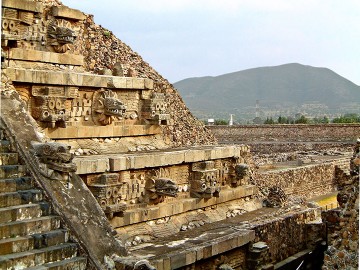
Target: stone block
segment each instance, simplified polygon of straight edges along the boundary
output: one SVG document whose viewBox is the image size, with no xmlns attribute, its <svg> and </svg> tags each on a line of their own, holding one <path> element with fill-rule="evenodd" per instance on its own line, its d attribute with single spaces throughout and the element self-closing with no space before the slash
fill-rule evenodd
<svg viewBox="0 0 360 270">
<path fill-rule="evenodd" d="M 126 88 L 131 89 L 133 89 L 133 78 L 126 78 Z"/>
<path fill-rule="evenodd" d="M 223 158 L 223 153 L 225 148 L 215 147 L 211 149 L 210 152 L 210 159 L 219 159 Z"/>
<path fill-rule="evenodd" d="M 162 155 L 158 153 L 153 153 L 155 154 L 151 155 L 152 163 L 154 167 L 162 166 L 164 164 L 160 161 L 162 161 L 163 155 Z"/>
<path fill-rule="evenodd" d="M 17 1 L 11 0 L 3 0 L 2 3 L 2 7 L 4 7 L 29 11 L 36 13 L 42 13 L 43 11 L 43 4 L 36 2 L 28 0 L 15 0 Z"/>
<path fill-rule="evenodd" d="M 173 206 L 173 213 L 175 214 L 179 214 L 184 212 L 183 204 L 181 203 L 174 203 Z"/>
<path fill-rule="evenodd" d="M 219 240 L 218 238 L 216 242 L 212 242 L 211 245 L 211 255 L 214 256 L 218 254 L 219 254 L 219 245 L 223 243 L 219 242 L 218 242 Z"/>
<path fill-rule="evenodd" d="M 237 246 L 240 247 L 250 242 L 250 241 L 254 241 L 255 237 L 255 231 L 253 230 L 247 230 L 242 234 L 241 234 L 236 237 L 237 241 Z"/>
<path fill-rule="evenodd" d="M 153 81 L 154 80 L 148 79 L 144 79 L 144 88 L 147 89 L 152 90 L 154 88 Z"/>
<path fill-rule="evenodd" d="M 201 247 L 196 247 L 196 257 L 197 261 L 198 261 L 204 258 L 204 251 L 203 247 L 199 246 Z"/>
<path fill-rule="evenodd" d="M 213 247 L 213 253 L 216 249 L 217 253 L 215 254 L 214 252 L 213 255 L 215 255 L 220 254 L 227 251 L 231 250 L 237 247 L 238 242 L 237 238 L 232 235 L 230 235 L 225 241 L 219 242 L 213 245 L 215 246 L 212 247 L 217 246 L 215 250 Z"/>
<path fill-rule="evenodd" d="M 159 207 L 150 207 L 152 208 L 147 208 L 148 212 L 148 219 L 150 220 L 157 219 L 160 215 L 160 211 Z"/>
<path fill-rule="evenodd" d="M 87 158 L 74 158 L 74 161 L 77 166 L 77 174 L 81 174 L 98 173 L 109 171 L 109 165 L 108 158 L 105 157 L 101 158 L 100 157 L 94 158 L 89 157 Z"/>
<path fill-rule="evenodd" d="M 108 80 L 108 86 L 109 88 L 126 89 L 127 84 L 126 83 L 126 78 L 124 77 L 109 77 Z"/>
<path fill-rule="evenodd" d="M 170 216 L 173 215 L 173 205 L 171 204 L 166 204 L 159 206 L 159 213 L 160 217 Z"/>
<path fill-rule="evenodd" d="M 130 169 L 135 167 L 135 157 L 133 156 L 126 156 L 126 165 L 127 169 Z"/>
<path fill-rule="evenodd" d="M 152 263 L 153 266 L 154 264 L 154 268 L 155 266 L 157 270 L 162 270 L 171 269 L 169 268 L 164 268 L 164 263 L 162 259 L 158 259 L 160 260 L 157 260 L 153 262 Z"/>
<path fill-rule="evenodd" d="M 127 168 L 127 161 L 126 157 L 119 156 L 117 157 L 110 157 L 109 160 L 110 171 L 114 172 L 117 171 L 126 170 Z"/>
<path fill-rule="evenodd" d="M 183 163 L 184 159 L 184 152 L 180 151 L 169 152 L 165 153 L 166 159 L 168 164 L 179 164 Z"/>
<path fill-rule="evenodd" d="M 201 156 L 201 153 L 203 153 L 203 151 L 195 150 L 185 150 L 184 155 L 184 162 L 186 163 L 195 162 L 199 160 L 203 160 Z"/>
<path fill-rule="evenodd" d="M 186 199 L 184 200 L 183 201 L 183 210 L 184 212 L 189 211 L 197 208 L 194 208 L 194 205 L 196 205 L 196 199 Z M 197 200 L 201 201 L 198 199 L 197 199 Z"/>
<path fill-rule="evenodd" d="M 172 266 L 171 263 L 171 259 L 167 257 L 168 258 L 164 258 L 163 261 L 164 265 L 164 269 L 172 269 L 171 266 Z"/>
<path fill-rule="evenodd" d="M 135 169 L 150 168 L 155 167 L 153 155 L 144 155 L 135 158 Z"/>
<path fill-rule="evenodd" d="M 47 52 L 35 50 L 29 50 L 17 48 L 12 48 L 9 52 L 9 59 L 20 60 L 50 63 L 68 65 L 75 65 L 79 66 L 83 65 L 83 56 L 79 55 L 69 54 L 60 54 L 51 52 Z"/>
<path fill-rule="evenodd" d="M 65 18 L 76 20 L 82 20 L 86 19 L 86 18 L 85 14 L 78 10 L 70 8 L 66 6 L 53 6 L 51 9 L 52 15 L 56 17 L 60 17 Z"/>
<path fill-rule="evenodd" d="M 139 222 L 143 221 L 142 218 L 141 212 L 137 212 L 133 211 L 135 212 L 130 212 L 129 214 L 130 220 L 130 224 L 138 223 Z"/>
<path fill-rule="evenodd" d="M 210 245 L 206 246 L 204 246 L 203 249 L 203 257 L 204 259 L 208 258 L 212 256 L 212 246 Z"/>
<path fill-rule="evenodd" d="M 171 259 L 171 268 L 168 269 L 174 269 L 179 268 L 186 265 L 186 254 L 184 253 L 175 253 L 177 254 L 172 254 Z"/>
<path fill-rule="evenodd" d="M 136 169 L 145 168 L 146 168 L 148 164 L 147 163 L 149 160 L 146 155 L 137 155 L 139 156 L 134 156 L 133 159 L 133 164 L 132 168 Z"/>
<path fill-rule="evenodd" d="M 144 87 L 144 79 L 140 78 L 133 78 L 133 83 L 132 88 L 135 89 L 144 89 L 145 85 Z"/>
<path fill-rule="evenodd" d="M 107 83 L 108 83 L 106 76 L 97 75 L 91 74 L 92 75 L 86 74 L 84 74 L 83 77 L 83 82 L 82 86 L 96 87 L 98 88 L 107 87 Z"/>
<path fill-rule="evenodd" d="M 186 257 L 186 265 L 188 265 L 196 262 L 197 256 L 196 250 L 190 249 L 191 250 L 187 250 Z"/>
</svg>

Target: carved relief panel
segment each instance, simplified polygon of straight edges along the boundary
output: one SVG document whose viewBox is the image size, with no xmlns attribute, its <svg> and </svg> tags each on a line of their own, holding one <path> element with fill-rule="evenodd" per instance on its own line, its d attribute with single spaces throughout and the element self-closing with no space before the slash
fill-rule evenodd
<svg viewBox="0 0 360 270">
<path fill-rule="evenodd" d="M 116 93 L 110 90 L 106 90 L 102 89 L 102 90 L 95 92 L 93 97 L 94 103 L 92 107 L 94 112 L 95 117 L 97 118 L 96 121 L 103 125 L 107 125 L 111 124 L 114 120 L 119 119 L 119 120 L 123 118 L 126 112 L 127 107 L 118 97 Z"/>
<path fill-rule="evenodd" d="M 51 13 L 47 13 L 46 18 L 43 12 L 42 5 L 39 3 L 34 5 L 33 10 L 22 10 L 11 7 L 12 5 L 2 8 L 2 23 L 1 28 L 3 36 L 2 46 L 13 48 L 19 48 L 37 50 L 45 50 L 45 49 L 59 53 L 64 53 L 68 51 L 74 43 L 78 32 L 80 28 L 76 20 L 70 20 L 63 18 L 55 18 Z"/>
<path fill-rule="evenodd" d="M 170 173 L 169 169 L 161 168 L 150 172 L 149 171 L 145 187 L 147 192 L 145 200 L 146 202 L 150 202 L 156 204 L 164 201 L 164 197 L 177 197 L 178 187 L 175 181 L 170 178 Z"/>
<path fill-rule="evenodd" d="M 244 163 L 239 163 L 238 159 L 230 158 L 232 159 L 216 160 L 215 162 L 215 166 L 219 171 L 219 181 L 222 187 L 223 186 L 238 187 L 238 186 L 247 185 L 249 182 L 249 178 L 250 170 L 248 165 Z"/>
<path fill-rule="evenodd" d="M 127 125 L 149 125 L 149 113 L 144 119 L 144 108 L 148 108 L 143 104 L 144 100 L 139 98 L 141 90 L 113 90 L 102 88 L 94 91 L 94 89 L 65 86 L 39 85 L 33 85 L 30 92 L 21 93 L 23 98 L 29 105 L 29 109 L 33 117 L 40 123 L 43 128 L 63 128 L 67 126 L 86 126 Z M 157 117 L 155 121 L 150 120 L 150 124 L 157 125 L 165 123 Z M 166 119 L 169 120 L 168 114 L 164 114 Z M 22 88 L 19 85 L 19 93 Z M 163 103 L 162 107 L 166 107 Z M 148 100 L 145 100 L 145 105 Z"/>
<path fill-rule="evenodd" d="M 170 120 L 170 116 L 167 112 L 167 105 L 165 101 L 165 94 L 161 93 L 153 93 L 150 99 L 146 99 L 143 101 L 143 105 L 142 116 L 146 119 L 152 123 L 162 125 L 167 125 L 169 120 Z"/>
<path fill-rule="evenodd" d="M 219 197 L 220 190 L 220 186 L 218 181 L 219 175 L 218 170 L 214 168 L 214 161 L 206 161 L 199 163 L 194 163 L 192 169 L 192 177 L 190 181 L 190 196 L 196 198 L 206 198 L 208 199 L 212 197 Z"/>
<path fill-rule="evenodd" d="M 31 113 L 34 118 L 39 121 L 42 122 L 44 127 L 48 127 L 53 128 L 57 126 L 60 127 L 66 127 L 66 124 L 69 119 L 70 115 L 69 104 L 73 98 L 77 96 L 78 88 L 74 87 L 54 86 L 32 86 L 32 92 Z"/>
</svg>

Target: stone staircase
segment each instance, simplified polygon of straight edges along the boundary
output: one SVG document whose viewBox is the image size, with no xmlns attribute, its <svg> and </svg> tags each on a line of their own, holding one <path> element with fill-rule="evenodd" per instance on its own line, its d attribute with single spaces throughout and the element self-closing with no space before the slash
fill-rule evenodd
<svg viewBox="0 0 360 270">
<path fill-rule="evenodd" d="M 24 165 L 19 164 L 18 153 L 11 151 L 10 142 L 5 139 L 2 132 L 0 130 L 0 239 L 0 269 L 20 269 L 39 270 L 52 269 L 56 270 L 69 269 L 75 269 L 79 270 L 86 269 L 87 262 L 87 258 L 83 257 L 77 256 L 78 248 L 77 244 L 68 242 L 69 238 L 69 232 L 61 227 L 60 217 L 52 214 L 51 206 L 45 199 L 40 189 L 36 188 L 33 179 L 26 174 L 26 170 Z"/>
</svg>

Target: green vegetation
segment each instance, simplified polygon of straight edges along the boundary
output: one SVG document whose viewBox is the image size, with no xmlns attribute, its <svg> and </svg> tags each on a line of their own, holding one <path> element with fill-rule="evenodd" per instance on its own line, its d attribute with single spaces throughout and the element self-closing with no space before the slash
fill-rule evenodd
<svg viewBox="0 0 360 270">
<path fill-rule="evenodd" d="M 214 125 L 228 125 L 228 121 L 227 121 L 223 119 L 215 119 L 214 121 Z"/>
<path fill-rule="evenodd" d="M 310 122 L 310 120 L 304 116 L 302 114 L 300 118 L 295 120 L 295 124 L 309 124 Z"/>
<path fill-rule="evenodd" d="M 346 114 L 342 116 L 335 118 L 331 121 L 334 123 L 360 123 L 360 115 L 352 113 L 350 114 Z"/>
<path fill-rule="evenodd" d="M 330 121 L 328 117 L 324 116 L 323 118 L 316 118 L 310 119 L 302 115 L 298 118 L 294 120 L 292 117 L 288 117 L 280 116 L 278 117 L 277 121 L 274 121 L 272 117 L 267 117 L 267 118 L 264 122 L 264 124 L 318 124 L 339 123 L 360 123 L 360 114 L 356 114 L 352 113 L 350 114 L 346 114 L 342 116 L 335 118 L 331 121 Z"/>
<path fill-rule="evenodd" d="M 111 36 L 111 32 L 109 31 L 104 30 L 103 33 L 104 36 L 108 38 Z"/>
<path fill-rule="evenodd" d="M 329 118 L 325 116 L 322 118 L 313 118 L 312 121 L 313 123 L 318 124 L 325 124 L 330 122 Z"/>
</svg>

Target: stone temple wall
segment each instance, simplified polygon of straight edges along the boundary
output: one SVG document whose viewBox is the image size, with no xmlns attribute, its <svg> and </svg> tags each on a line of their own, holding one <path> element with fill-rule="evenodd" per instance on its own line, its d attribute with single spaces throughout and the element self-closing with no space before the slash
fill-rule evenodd
<svg viewBox="0 0 360 270">
<path fill-rule="evenodd" d="M 326 270 L 341 269 L 359 269 L 359 185 L 360 157 L 360 141 L 358 140 L 354 150 L 353 156 L 350 163 L 350 171 L 338 169 L 336 173 L 337 175 L 338 188 L 339 192 L 337 196 L 337 200 L 340 207 L 338 209 L 322 212 L 322 219 L 324 223 L 326 223 L 328 230 L 328 238 L 327 240 L 329 245 L 324 257 L 324 264 L 322 269 Z"/>
<path fill-rule="evenodd" d="M 210 131 L 190 113 L 175 88 L 127 45 L 119 39 L 110 31 L 94 23 L 92 15 L 88 15 L 62 5 L 60 1 L 52 0 L 35 1 L 20 1 L 14 4 L 10 1 L 3 1 L 5 22 L 2 31 L 6 36 L 1 47 L 8 48 L 2 52 L 2 62 L 3 68 L 19 68 L 63 72 L 71 72 L 121 76 L 139 79 L 149 79 L 153 81 L 152 86 L 148 94 L 160 95 L 164 102 L 169 119 L 166 124 L 160 127 L 157 133 L 163 135 L 155 139 L 161 140 L 169 147 L 174 147 L 192 145 L 208 145 L 215 144 L 216 140 Z M 71 30 L 77 36 L 72 43 L 59 45 L 54 33 L 49 32 L 52 26 Z M 25 101 L 31 97 L 31 89 L 26 89 L 29 81 L 23 80 L 17 83 L 16 88 L 21 94 Z M 69 99 L 71 92 L 76 95 L 73 89 L 69 89 L 66 106 L 70 107 Z M 2 79 L 4 83 L 10 84 L 14 78 L 10 76 L 9 80 Z M 127 104 L 130 110 L 134 109 L 138 104 Z M 133 99 L 128 94 L 121 91 L 125 97 L 118 97 Z M 89 86 L 83 92 L 90 91 Z M 87 95 L 87 99 L 91 99 L 92 95 Z M 80 91 L 80 96 L 84 94 Z"/>
<path fill-rule="evenodd" d="M 273 170 L 274 171 L 261 172 L 257 172 L 254 178 L 257 186 L 264 192 L 266 193 L 266 188 L 274 186 L 281 187 L 288 196 L 299 196 L 308 199 L 319 195 L 323 195 L 335 191 L 337 186 L 335 179 L 335 166 L 345 166 L 349 164 L 349 159 L 345 158 L 321 163 L 323 164 L 316 164 L 293 168 Z"/>
<path fill-rule="evenodd" d="M 360 124 L 336 124 L 314 125 L 307 125 L 299 124 L 297 125 L 250 125 L 228 126 L 209 126 L 210 130 L 215 134 L 220 143 L 254 142 L 303 142 L 301 143 L 310 142 L 345 142 L 347 141 L 354 142 L 360 133 Z"/>
</svg>

